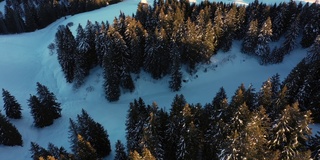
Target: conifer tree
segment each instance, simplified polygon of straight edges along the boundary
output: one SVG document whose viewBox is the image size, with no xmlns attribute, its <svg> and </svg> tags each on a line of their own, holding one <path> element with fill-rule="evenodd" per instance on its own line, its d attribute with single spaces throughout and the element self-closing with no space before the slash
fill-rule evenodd
<svg viewBox="0 0 320 160">
<path fill-rule="evenodd" d="M 182 80 L 181 65 L 181 59 L 179 50 L 177 45 L 176 42 L 172 41 L 170 43 L 170 56 L 172 57 L 171 60 L 171 80 L 169 82 L 169 87 L 170 87 L 172 91 L 179 91 L 181 87 Z"/>
<path fill-rule="evenodd" d="M 148 113 L 144 102 L 142 98 L 138 98 L 140 99 L 138 100 L 135 99 L 134 102 L 130 103 L 130 109 L 129 107 L 126 123 L 126 132 L 127 146 L 127 150 L 130 152 L 136 151 L 141 152 L 142 148 L 141 148 L 140 144 L 142 141 L 143 132 L 143 128 L 146 123 L 147 117 L 148 117 Z"/>
<path fill-rule="evenodd" d="M 78 138 L 77 145 L 78 147 L 76 152 L 75 155 L 77 159 L 81 159 L 81 160 L 83 159 L 94 160 L 98 158 L 96 151 L 92 146 L 90 143 L 91 142 L 86 141 L 80 134 L 78 134 Z"/>
<path fill-rule="evenodd" d="M 117 140 L 115 147 L 116 148 L 115 150 L 116 154 L 114 160 L 127 160 L 128 158 L 127 154 L 126 154 L 124 145 L 122 144 L 120 140 Z"/>
<path fill-rule="evenodd" d="M 291 24 L 286 35 L 285 36 L 285 42 L 284 42 L 282 51 L 285 52 L 282 54 L 289 54 L 297 45 L 297 44 L 296 40 L 299 35 L 300 31 L 300 15 L 298 15 Z"/>
<path fill-rule="evenodd" d="M 276 121 L 272 129 L 271 144 L 270 144 L 273 150 L 280 150 L 280 159 L 309 159 L 311 154 L 307 150 L 306 145 L 308 137 L 311 133 L 311 131 L 308 125 L 312 122 L 311 117 L 311 112 L 309 111 L 301 112 L 298 106 L 298 103 L 294 103 L 292 106 L 288 105 L 285 108 L 281 113 L 280 117 Z"/>
<path fill-rule="evenodd" d="M 245 142 L 245 138 L 246 134 L 245 132 L 245 128 L 250 119 L 251 115 L 251 113 L 245 103 L 243 103 L 243 104 L 239 106 L 232 116 L 231 119 L 231 123 L 227 124 L 230 131 L 227 136 L 223 143 L 224 143 L 223 146 L 224 150 L 222 150 L 219 156 L 223 159 L 245 159 L 247 158 L 245 154 L 246 153 L 245 149 L 249 148 Z"/>
<path fill-rule="evenodd" d="M 54 119 L 61 117 L 61 110 L 60 103 L 57 102 L 57 98 L 55 97 L 54 93 L 49 91 L 49 90 L 46 86 L 41 84 L 38 81 L 37 84 L 37 92 L 38 98 L 42 106 L 46 107 L 49 113 L 46 114 L 48 114 Z"/>
<path fill-rule="evenodd" d="M 42 158 L 45 157 L 46 157 L 50 155 L 50 153 L 44 148 L 40 146 L 36 143 L 35 142 L 31 142 L 31 146 L 30 150 L 31 154 L 31 158 L 34 160 L 39 160 L 41 156 Z"/>
<path fill-rule="evenodd" d="M 49 111 L 49 107 L 44 106 L 40 101 L 35 95 L 30 95 L 30 97 L 28 100 L 28 104 L 31 109 L 31 113 L 33 117 L 34 121 L 35 122 L 33 122 L 36 127 L 42 128 L 50 125 L 53 124 L 54 119 L 51 114 L 53 114 Z"/>
<path fill-rule="evenodd" d="M 74 79 L 76 88 L 79 88 L 84 82 L 85 77 L 89 74 L 89 69 L 90 69 L 87 64 L 88 63 L 88 56 L 90 48 L 90 46 L 87 38 L 86 37 L 85 32 L 81 25 L 79 23 L 77 30 L 76 43 L 75 60 Z"/>
<path fill-rule="evenodd" d="M 177 150 L 176 155 L 177 159 L 181 159 L 182 160 L 187 159 L 189 160 L 196 159 L 198 155 L 199 147 L 198 131 L 192 119 L 192 116 L 191 109 L 188 104 L 186 104 L 182 111 L 182 118 L 180 122 L 182 127 L 181 128 L 179 139 L 177 146 Z"/>
<path fill-rule="evenodd" d="M 10 92 L 4 89 L 2 89 L 2 95 L 4 103 L 4 109 L 7 117 L 9 118 L 20 119 L 22 117 L 21 112 L 21 106 L 17 101 L 14 96 L 13 96 L 9 93 Z"/>
<path fill-rule="evenodd" d="M 252 54 L 254 53 L 255 49 L 257 46 L 257 39 L 259 31 L 258 28 L 258 21 L 256 20 L 252 20 L 254 21 L 251 21 L 247 32 L 242 43 L 242 47 L 241 50 L 243 53 Z"/>
<path fill-rule="evenodd" d="M 88 114 L 85 110 L 82 110 L 82 111 L 81 115 L 77 115 L 77 129 L 78 135 L 82 135 L 82 136 L 84 140 L 89 142 L 90 144 L 94 149 L 98 158 L 102 158 L 110 154 L 111 150 L 110 142 L 108 136 L 107 132 L 100 123 L 95 122 Z M 79 143 L 77 143 L 79 149 Z"/>
<path fill-rule="evenodd" d="M 264 23 L 260 30 L 260 32 L 258 36 L 257 47 L 255 51 L 255 54 L 261 57 L 261 62 L 262 64 L 266 64 L 270 62 L 270 51 L 269 42 L 271 41 L 272 31 L 272 24 L 271 19 L 269 16 L 266 21 Z"/>
<path fill-rule="evenodd" d="M 19 145 L 17 146 L 22 146 L 23 144 L 22 136 L 21 135 L 15 126 L 9 122 L 9 121 L 0 111 L 0 144 L 7 146 L 14 146 Z"/>
<path fill-rule="evenodd" d="M 58 60 L 64 74 L 67 82 L 69 83 L 73 82 L 74 78 L 75 60 L 75 54 L 76 42 L 74 37 L 71 32 L 69 28 L 64 26 L 59 26 L 58 30 L 55 36 L 55 41 L 57 48 Z"/>
</svg>

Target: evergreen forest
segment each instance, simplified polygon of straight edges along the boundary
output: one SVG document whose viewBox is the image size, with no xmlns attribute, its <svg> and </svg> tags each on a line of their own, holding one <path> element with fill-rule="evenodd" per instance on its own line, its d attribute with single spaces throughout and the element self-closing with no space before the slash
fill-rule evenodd
<svg viewBox="0 0 320 160">
<path fill-rule="evenodd" d="M 268 5 L 255 0 L 247 5 L 238 5 L 234 3 L 211 2 L 191 3 L 186 0 L 154 0 L 153 4 L 139 3 L 136 13 L 129 16 L 121 12 L 113 21 L 92 22 L 88 20 L 86 25 L 76 24 L 76 31 L 72 32 L 72 24 L 58 26 L 55 39 L 48 47 L 51 53 L 55 54 L 64 76 L 65 82 L 73 85 L 75 91 L 84 85 L 93 68 L 103 69 L 103 94 L 108 102 L 117 102 L 123 93 L 132 93 L 136 88 L 133 76 L 146 71 L 155 81 L 169 76 L 168 86 L 173 93 L 179 91 L 183 84 L 183 73 L 197 75 L 197 66 L 211 64 L 211 58 L 219 52 L 226 54 L 231 50 L 234 41 L 241 42 L 240 53 L 252 57 L 262 65 L 280 64 L 289 53 L 299 46 L 306 49 L 304 57 L 282 82 L 279 74 L 274 75 L 261 84 L 261 88 L 257 89 L 240 83 L 232 97 L 228 97 L 223 85 L 213 97 L 211 102 L 190 104 L 183 94 L 177 94 L 173 99 L 169 110 L 155 103 L 146 104 L 142 98 L 138 98 L 129 103 L 125 125 L 125 142 L 119 140 L 115 143 L 114 160 L 173 160 L 258 159 L 283 160 L 320 159 L 320 132 L 312 135 L 310 124 L 320 122 L 320 4 L 291 1 Z M 30 145 L 31 158 L 35 160 L 91 160 L 102 159 L 110 155 L 112 149 L 107 130 L 84 110 L 74 118 L 69 118 L 68 135 L 70 151 L 51 143 L 45 148 L 34 142 L 23 144 L 22 136 L 9 119 L 22 119 L 21 106 L 14 96 L 6 89 L 2 89 L 5 115 L 0 112 L 0 145 L 13 146 Z M 59 18 L 93 10 L 122 1 L 114 0 L 6 0 L 4 16 L 0 11 L 0 34 L 8 34 L 34 31 L 45 27 Z M 60 102 L 47 86 L 36 82 L 36 95 L 31 94 L 27 101 L 33 120 L 33 125 L 38 129 L 50 126 L 58 119 L 62 117 Z"/>
</svg>

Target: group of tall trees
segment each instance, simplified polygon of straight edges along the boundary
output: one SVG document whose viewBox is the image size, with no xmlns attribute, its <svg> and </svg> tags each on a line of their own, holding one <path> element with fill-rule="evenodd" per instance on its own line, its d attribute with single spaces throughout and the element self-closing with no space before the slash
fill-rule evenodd
<svg viewBox="0 0 320 160">
<path fill-rule="evenodd" d="M 50 142 L 47 149 L 40 146 L 35 142 L 31 142 L 31 147 L 30 149 L 32 157 L 34 160 L 45 159 L 78 160 L 86 160 L 84 159 L 93 160 L 100 159 L 105 157 L 109 155 L 111 151 L 110 141 L 106 130 L 104 130 L 103 126 L 99 123 L 93 120 L 85 110 L 82 110 L 81 114 L 77 116 L 77 121 L 70 119 L 69 134 L 69 140 L 71 144 L 71 153 L 67 152 L 63 147 L 58 148 L 51 143 Z"/>
<path fill-rule="evenodd" d="M 305 48 L 310 47 L 316 39 L 316 35 L 320 34 L 320 5 L 316 3 L 308 3 L 304 4 L 293 1 L 270 5 L 263 4 L 256 1 L 252 2 L 248 6 L 204 1 L 199 4 L 173 0 L 165 1 L 154 1 L 153 6 L 143 3 L 139 4 L 136 14 L 131 17 L 120 12 L 120 16 L 115 18 L 112 25 L 107 22 L 88 22 L 84 29 L 80 24 L 77 29 L 77 35 L 73 36 L 68 27 L 60 26 L 57 33 L 55 42 L 59 61 L 68 82 L 73 82 L 78 87 L 83 83 L 91 68 L 97 65 L 103 66 L 105 81 L 104 85 L 106 97 L 109 101 L 115 101 L 119 99 L 122 91 L 132 92 L 135 87 L 131 76 L 132 72 L 138 74 L 141 69 L 151 74 L 154 79 L 159 79 L 165 76 L 170 75 L 169 87 L 173 91 L 177 91 L 181 88 L 182 70 L 182 65 L 186 65 L 189 73 L 194 73 L 197 63 L 210 63 L 210 58 L 220 50 L 226 52 L 231 49 L 233 40 L 242 40 L 241 52 L 255 56 L 260 60 L 261 64 L 280 63 L 285 55 L 290 53 L 298 44 L 298 36 L 302 36 L 300 44 Z M 270 42 L 279 42 L 279 46 L 271 47 Z M 299 17 L 311 17 L 308 21 Z"/>
<path fill-rule="evenodd" d="M 43 28 L 58 19 L 64 16 L 71 15 L 84 12 L 89 11 L 103 7 L 109 4 L 120 2 L 120 0 L 5 0 L 4 13 L 0 12 L 0 34 L 8 34 L 17 33 L 28 32 Z"/>
<path fill-rule="evenodd" d="M 131 159 L 145 155 L 146 149 L 154 159 L 229 159 L 310 159 L 312 155 L 310 151 L 316 151 L 308 143 L 311 134 L 311 130 L 308 125 L 312 122 L 311 111 L 301 111 L 298 103 L 289 104 L 287 97 L 287 86 L 281 87 L 276 75 L 263 84 L 261 90 L 255 93 L 252 87 L 247 88 L 242 84 L 237 90 L 229 103 L 224 88 L 221 88 L 211 102 L 204 105 L 198 104 L 188 104 L 183 95 L 176 95 L 171 106 L 170 113 L 159 108 L 155 102 L 151 105 L 146 105 L 141 98 L 130 103 L 127 117 L 126 126 L 127 152 L 120 151 L 116 152 L 116 156 L 123 156 L 124 152 Z M 312 138 L 319 143 L 319 139 Z"/>
<path fill-rule="evenodd" d="M 58 103 L 56 98 L 54 94 L 45 86 L 37 82 L 37 96 L 34 95 L 30 95 L 30 99 L 28 99 L 29 104 L 31 111 L 31 113 L 34 119 L 34 123 L 35 127 L 42 128 L 53 124 L 54 119 L 61 117 L 61 110 L 60 103 Z M 10 122 L 8 118 L 13 119 L 21 119 L 22 115 L 21 110 L 22 110 L 21 106 L 16 99 L 8 90 L 2 89 L 2 95 L 4 104 L 5 116 L 0 112 L 0 144 L 11 146 L 18 145 L 23 146 L 22 136 L 14 125 Z"/>
</svg>

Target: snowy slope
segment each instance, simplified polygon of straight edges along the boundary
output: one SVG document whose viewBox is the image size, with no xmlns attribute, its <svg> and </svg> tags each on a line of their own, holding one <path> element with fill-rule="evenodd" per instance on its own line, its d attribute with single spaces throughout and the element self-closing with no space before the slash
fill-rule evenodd
<svg viewBox="0 0 320 160">
<path fill-rule="evenodd" d="M 17 127 L 23 137 L 24 147 L 12 147 L 0 146 L 0 160 L 17 160 L 30 159 L 30 142 L 34 141 L 44 147 L 50 142 L 58 146 L 63 146 L 69 150 L 68 134 L 69 118 L 75 118 L 80 112 L 83 107 L 96 121 L 102 124 L 108 132 L 113 148 L 117 138 L 125 142 L 125 121 L 129 103 L 134 99 L 141 97 L 145 100 L 146 104 L 151 104 L 154 100 L 161 107 L 169 108 L 175 94 L 184 94 L 188 103 L 195 103 L 199 102 L 203 103 L 210 102 L 220 87 L 224 86 L 229 97 L 231 97 L 239 85 L 243 82 L 247 87 L 251 84 L 258 90 L 263 82 L 276 73 L 280 74 L 283 79 L 290 71 L 304 56 L 305 51 L 298 49 L 284 59 L 283 63 L 278 65 L 260 66 L 256 60 L 240 53 L 239 51 L 240 43 L 235 42 L 231 51 L 227 53 L 220 53 L 216 56 L 212 58 L 212 65 L 199 67 L 199 72 L 192 76 L 184 73 L 184 78 L 188 80 L 183 86 L 180 92 L 174 93 L 170 92 L 168 86 L 168 76 L 158 81 L 152 79 L 149 75 L 142 73 L 135 83 L 137 89 L 131 94 L 127 93 L 123 94 L 118 102 L 110 103 L 105 100 L 102 87 L 103 81 L 101 69 L 97 68 L 92 71 L 83 87 L 77 90 L 73 90 L 72 85 L 66 83 L 62 72 L 57 60 L 56 55 L 50 55 L 47 46 L 54 41 L 56 30 L 59 25 L 65 25 L 70 22 L 74 22 L 74 26 L 70 28 L 75 32 L 76 27 L 80 22 L 84 27 L 87 20 L 100 22 L 108 20 L 110 23 L 122 11 L 128 15 L 135 13 L 139 0 L 127 0 L 121 3 L 116 4 L 97 10 L 60 19 L 44 29 L 29 33 L 10 35 L 0 35 L 0 89 L 4 88 L 14 95 L 23 108 L 22 113 L 24 117 L 20 120 L 11 120 Z M 30 109 L 28 108 L 27 101 L 31 94 L 36 94 L 36 82 L 39 82 L 47 86 L 56 95 L 58 100 L 62 105 L 62 118 L 55 121 L 53 125 L 42 129 L 35 128 L 32 124 L 33 120 L 30 114 Z M 0 99 L 0 106 L 3 106 L 3 101 Z M 106 158 L 113 159 L 113 155 Z M 244 1 L 236 0 L 239 3 Z M 203 71 L 207 68 L 207 72 Z M 248 0 L 243 3 L 248 3 Z"/>
</svg>

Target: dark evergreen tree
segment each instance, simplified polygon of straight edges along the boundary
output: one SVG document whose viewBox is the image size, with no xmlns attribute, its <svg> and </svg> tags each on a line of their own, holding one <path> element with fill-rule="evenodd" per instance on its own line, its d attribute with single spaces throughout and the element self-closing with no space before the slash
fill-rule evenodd
<svg viewBox="0 0 320 160">
<path fill-rule="evenodd" d="M 273 125 L 270 144 L 272 149 L 280 151 L 280 159 L 309 159 L 311 155 L 307 150 L 306 145 L 308 137 L 311 133 L 311 131 L 308 125 L 312 122 L 311 117 L 311 111 L 301 112 L 298 106 L 298 103 L 294 103 L 292 106 L 288 105 L 285 108 L 281 113 L 280 117 L 276 120 L 274 125 Z"/>
<path fill-rule="evenodd" d="M 227 137 L 223 142 L 223 149 L 219 155 L 221 159 L 245 159 L 247 158 L 245 154 L 246 153 L 246 149 L 250 149 L 249 148 L 248 144 L 246 144 L 245 137 L 247 133 L 245 132 L 245 128 L 251 117 L 251 113 L 245 103 L 243 103 L 243 104 L 239 106 L 232 116 L 231 121 L 228 125 L 228 129 L 229 127 L 230 131 L 227 136 Z"/>
<path fill-rule="evenodd" d="M 164 153 L 165 147 L 164 149 L 163 139 L 165 138 L 163 134 L 161 134 L 165 132 L 164 128 L 161 127 L 161 123 L 159 115 L 160 112 L 159 112 L 157 104 L 155 102 L 151 105 L 153 106 L 148 106 L 149 114 L 149 115 L 146 120 L 143 131 L 143 137 L 141 142 L 141 146 L 142 144 L 144 148 L 148 148 L 148 149 L 151 153 L 156 159 L 164 159 L 165 154 Z"/>
<path fill-rule="evenodd" d="M 193 121 L 192 116 L 191 109 L 188 104 L 186 104 L 182 111 L 182 118 L 180 122 L 182 127 L 181 127 L 179 139 L 178 141 L 176 155 L 177 159 L 188 160 L 197 159 L 198 155 L 199 147 L 199 142 L 200 142 L 198 134 L 198 130 L 195 125 Z"/>
<path fill-rule="evenodd" d="M 315 3 L 314 3 L 307 9 L 308 11 L 305 17 L 309 17 L 308 20 L 304 20 L 308 23 L 304 24 L 302 38 L 300 44 L 301 44 L 303 48 L 307 48 L 311 46 L 315 40 L 318 35 L 320 34 L 320 30 L 319 26 L 320 22 L 319 23 L 320 16 L 319 5 Z"/>
<path fill-rule="evenodd" d="M 300 31 L 300 15 L 298 15 L 290 26 L 288 30 L 286 35 L 285 36 L 285 42 L 284 42 L 282 51 L 285 52 L 282 54 L 289 54 L 297 45 L 297 44 L 296 40 L 299 35 Z"/>
<path fill-rule="evenodd" d="M 31 146 L 30 150 L 31 154 L 31 158 L 34 160 L 39 160 L 41 156 L 43 159 L 45 156 L 45 158 L 51 154 L 44 148 L 40 146 L 36 143 L 35 142 L 31 142 Z"/>
<path fill-rule="evenodd" d="M 115 147 L 116 148 L 115 150 L 116 154 L 114 160 L 127 160 L 128 158 L 127 154 L 126 153 L 124 145 L 122 144 L 120 140 L 117 140 Z"/>
<path fill-rule="evenodd" d="M 143 129 L 147 119 L 148 115 L 148 113 L 144 102 L 143 99 L 139 98 L 139 100 L 133 100 L 135 101 L 130 103 L 130 109 L 129 107 L 126 123 L 126 132 L 127 146 L 127 150 L 130 152 L 136 151 L 140 152 L 142 151 L 142 147 L 140 145 L 141 141 L 142 143 L 143 135 Z"/>
<path fill-rule="evenodd" d="M 232 41 L 235 33 L 234 33 L 237 27 L 237 10 L 236 5 L 232 5 L 231 9 L 227 12 L 225 17 L 224 18 L 224 32 L 223 36 L 221 40 L 221 46 L 222 51 L 226 52 L 230 50 L 232 45 Z"/>
<path fill-rule="evenodd" d="M 78 127 L 79 128 L 77 123 L 75 122 L 70 118 L 69 121 L 69 126 L 68 131 L 69 135 L 68 139 L 69 137 L 69 141 L 71 145 L 70 147 L 72 152 L 75 153 L 77 152 L 78 145 L 77 140 L 78 142 L 78 133 L 79 135 L 78 131 L 79 133 L 78 129 L 79 131 Z"/>
<path fill-rule="evenodd" d="M 2 95 L 4 103 L 4 109 L 7 117 L 9 118 L 20 119 L 22 117 L 21 112 L 21 106 L 17 101 L 14 96 L 13 96 L 9 93 L 10 92 L 4 89 L 2 89 Z"/>
<path fill-rule="evenodd" d="M 95 151 L 98 158 L 102 158 L 110 154 L 111 150 L 110 142 L 108 136 L 107 132 L 100 123 L 95 122 L 88 114 L 85 110 L 82 110 L 82 111 L 81 115 L 77 115 L 77 127 L 78 135 L 82 135 L 83 139 L 86 141 L 88 141 Z M 82 147 L 77 144 L 78 149 Z M 79 142 L 79 138 L 78 136 L 78 140 Z"/>
<path fill-rule="evenodd" d="M 280 3 L 277 7 L 277 13 L 273 21 L 272 22 L 273 31 L 272 40 L 274 41 L 278 41 L 283 34 L 284 34 L 286 30 L 286 26 L 285 22 L 287 18 L 287 11 L 288 13 L 287 7 L 287 3 Z"/>
<path fill-rule="evenodd" d="M 19 145 L 17 146 L 22 146 L 23 144 L 22 136 L 21 135 L 15 126 L 9 122 L 9 121 L 0 111 L 0 144 L 7 146 L 14 146 Z"/>
<path fill-rule="evenodd" d="M 170 87 L 172 91 L 179 91 L 181 87 L 182 80 L 181 65 L 181 59 L 179 49 L 177 45 L 174 41 L 171 41 L 170 44 L 170 49 L 171 63 L 171 80 L 169 82 L 169 87 Z"/>
<path fill-rule="evenodd" d="M 260 30 L 260 32 L 258 36 L 257 47 L 255 51 L 255 54 L 261 57 L 261 63 L 263 64 L 267 64 L 271 61 L 270 58 L 270 51 L 269 42 L 271 41 L 272 31 L 272 24 L 271 19 L 269 16 L 266 21 L 264 23 Z"/>
<path fill-rule="evenodd" d="M 97 155 L 96 151 L 90 143 L 91 142 L 86 141 L 79 133 L 78 136 L 77 146 L 78 146 L 76 153 L 75 152 L 76 159 L 82 160 L 83 159 L 93 160 L 98 159 L 98 155 Z"/>
<path fill-rule="evenodd" d="M 0 34 L 7 34 L 8 33 L 8 29 L 7 29 L 5 17 L 4 17 L 2 12 L 0 12 Z"/>
<path fill-rule="evenodd" d="M 89 63 L 87 58 L 89 53 L 87 52 L 90 50 L 90 46 L 87 38 L 86 37 L 85 32 L 81 25 L 79 23 L 77 30 L 76 43 L 75 60 L 74 76 L 75 86 L 77 88 L 79 88 L 84 82 L 85 77 L 89 74 L 89 71 L 90 69 L 87 64 Z"/>
<path fill-rule="evenodd" d="M 36 96 L 32 95 L 30 95 L 30 97 L 28 101 L 28 105 L 29 105 L 31 109 L 31 113 L 34 119 L 34 122 L 33 122 L 36 127 L 42 128 L 49 125 L 53 124 L 54 118 L 49 114 L 52 114 L 48 111 L 48 107 L 45 107 Z"/>
<path fill-rule="evenodd" d="M 263 106 L 267 111 L 267 113 L 271 113 L 272 112 L 274 108 L 273 107 L 273 100 L 272 96 L 273 98 L 272 85 L 274 84 L 272 84 L 270 79 L 269 79 L 265 82 L 264 82 L 258 95 L 258 106 Z"/>
<path fill-rule="evenodd" d="M 89 70 L 94 67 L 98 64 L 98 60 L 96 52 L 95 43 L 95 38 L 97 31 L 97 30 L 94 26 L 92 22 L 88 20 L 86 25 L 84 29 L 85 33 L 85 38 L 87 43 L 89 47 L 88 48 L 87 53 L 85 57 L 86 61 L 86 67 Z"/>
<path fill-rule="evenodd" d="M 46 114 L 48 114 L 54 119 L 61 117 L 61 110 L 60 103 L 57 102 L 57 98 L 55 97 L 54 93 L 49 91 L 49 90 L 46 86 L 41 84 L 38 81 L 37 84 L 37 92 L 38 98 L 42 106 L 47 108 L 49 113 Z"/>
<path fill-rule="evenodd" d="M 140 22 L 134 19 L 135 18 L 126 17 L 126 29 L 124 37 L 124 39 L 128 47 L 128 52 L 131 59 L 132 59 L 130 65 L 130 71 L 134 72 L 135 73 L 139 73 L 143 65 L 144 59 L 144 44 L 146 33 L 144 32 L 146 32 Z"/>
<path fill-rule="evenodd" d="M 64 74 L 67 82 L 71 83 L 74 79 L 75 60 L 75 56 L 76 42 L 69 28 L 64 26 L 59 26 L 58 30 L 55 36 L 55 41 L 57 48 L 58 60 Z"/>
<path fill-rule="evenodd" d="M 246 34 L 242 43 L 242 47 L 241 50 L 243 53 L 252 54 L 254 53 L 255 49 L 257 46 L 257 39 L 259 31 L 258 28 L 258 21 L 256 20 L 254 20 L 250 22 L 249 28 Z"/>
</svg>

